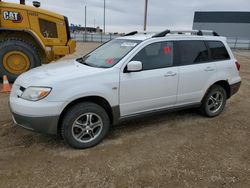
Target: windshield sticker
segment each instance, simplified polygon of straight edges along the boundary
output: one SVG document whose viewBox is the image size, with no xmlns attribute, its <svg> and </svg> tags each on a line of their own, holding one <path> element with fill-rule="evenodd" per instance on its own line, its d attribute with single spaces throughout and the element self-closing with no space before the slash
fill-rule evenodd
<svg viewBox="0 0 250 188">
<path fill-rule="evenodd" d="M 167 46 L 168 47 L 164 47 L 164 51 L 166 55 L 169 55 L 171 52 L 171 48 Z"/>
<path fill-rule="evenodd" d="M 121 44 L 121 47 L 134 47 L 138 44 L 137 43 L 127 42 L 125 42 Z"/>
<path fill-rule="evenodd" d="M 113 64 L 114 64 L 113 60 L 114 59 L 111 58 L 107 59 L 106 64 L 112 65 Z"/>
</svg>

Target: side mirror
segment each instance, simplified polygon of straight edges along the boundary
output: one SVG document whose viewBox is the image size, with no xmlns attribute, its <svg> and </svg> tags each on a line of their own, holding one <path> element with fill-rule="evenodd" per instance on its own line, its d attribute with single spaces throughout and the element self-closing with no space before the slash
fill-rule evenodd
<svg viewBox="0 0 250 188">
<path fill-rule="evenodd" d="M 127 72 L 138 72 L 142 70 L 142 62 L 138 61 L 132 61 L 128 63 L 127 66 Z"/>
</svg>

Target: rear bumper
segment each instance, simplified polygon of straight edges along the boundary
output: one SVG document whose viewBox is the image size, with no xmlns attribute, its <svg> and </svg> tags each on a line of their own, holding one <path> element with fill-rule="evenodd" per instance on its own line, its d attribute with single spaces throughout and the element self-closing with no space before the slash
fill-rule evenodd
<svg viewBox="0 0 250 188">
<path fill-rule="evenodd" d="M 235 83 L 231 85 L 230 86 L 230 96 L 232 96 L 238 92 L 241 85 L 241 81 L 236 83 Z"/>
<path fill-rule="evenodd" d="M 12 112 L 13 121 L 14 121 L 16 125 L 29 130 L 41 133 L 48 134 L 56 135 L 57 133 L 57 125 L 59 120 L 59 116 L 38 117 L 31 117 L 18 114 Z"/>
</svg>

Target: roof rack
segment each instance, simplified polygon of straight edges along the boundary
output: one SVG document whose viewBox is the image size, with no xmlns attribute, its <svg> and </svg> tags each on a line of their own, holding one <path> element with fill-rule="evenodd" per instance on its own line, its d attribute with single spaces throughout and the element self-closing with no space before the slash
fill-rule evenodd
<svg viewBox="0 0 250 188">
<path fill-rule="evenodd" d="M 163 31 L 154 35 L 152 38 L 163 37 L 164 37 L 168 34 L 188 34 L 188 33 L 192 35 L 196 35 L 200 36 L 207 35 L 220 36 L 219 34 L 214 31 L 206 30 L 191 30 L 181 31 L 183 30 L 176 31 L 166 30 L 164 31 Z"/>
<path fill-rule="evenodd" d="M 124 35 L 122 36 L 130 36 L 134 35 L 138 33 L 138 31 L 133 31 Z"/>
<path fill-rule="evenodd" d="M 151 34 L 152 35 L 157 33 L 155 32 L 149 32 L 145 31 L 141 32 L 135 31 L 131 31 L 133 32 L 130 32 L 126 34 L 122 35 L 123 36 L 130 36 L 138 34 L 145 35 Z"/>
<path fill-rule="evenodd" d="M 171 32 L 170 30 L 167 30 L 163 31 L 154 35 L 152 38 L 163 37 L 164 37 Z"/>
</svg>

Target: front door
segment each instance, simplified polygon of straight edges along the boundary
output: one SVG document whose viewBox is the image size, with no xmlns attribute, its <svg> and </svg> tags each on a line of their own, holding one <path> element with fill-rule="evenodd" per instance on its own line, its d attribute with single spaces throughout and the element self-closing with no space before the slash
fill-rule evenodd
<svg viewBox="0 0 250 188">
<path fill-rule="evenodd" d="M 158 42 L 149 45 L 142 49 L 132 60 L 142 62 L 143 70 L 139 72 L 121 72 L 120 79 L 120 108 L 121 116 L 131 115 L 143 112 L 174 106 L 176 102 L 177 89 L 178 85 L 178 68 L 173 66 L 173 59 L 174 55 L 173 42 Z"/>
</svg>

